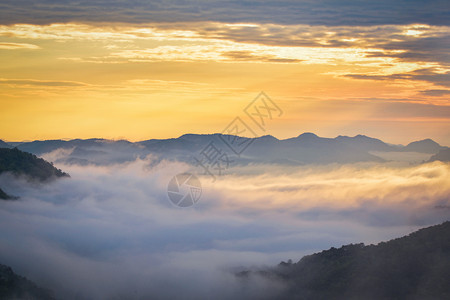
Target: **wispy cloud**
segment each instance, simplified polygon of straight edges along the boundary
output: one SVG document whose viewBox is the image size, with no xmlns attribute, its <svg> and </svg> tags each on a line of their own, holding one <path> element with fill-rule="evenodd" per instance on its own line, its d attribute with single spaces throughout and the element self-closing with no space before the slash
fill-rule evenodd
<svg viewBox="0 0 450 300">
<path fill-rule="evenodd" d="M 391 81 L 402 80 L 406 80 L 423 81 L 431 83 L 438 86 L 450 87 L 450 71 L 445 72 L 439 71 L 433 68 L 428 68 L 422 69 L 415 70 L 411 72 L 405 73 L 398 73 L 387 75 L 381 75 L 359 74 L 347 74 L 343 76 L 354 79 L 377 80 L 387 80 Z"/>
<path fill-rule="evenodd" d="M 79 87 L 90 86 L 87 84 L 82 82 L 68 81 L 55 81 L 47 80 L 25 79 L 10 79 L 0 78 L 0 84 L 19 86 L 31 86 L 54 87 Z"/>
<path fill-rule="evenodd" d="M 25 43 L 0 43 L 0 50 L 3 49 L 8 50 L 12 50 L 29 49 L 40 49 L 40 47 L 36 45 Z"/>
<path fill-rule="evenodd" d="M 159 46 L 151 49 L 143 49 L 125 50 L 114 52 L 103 58 L 99 58 L 99 62 L 112 62 L 117 61 L 128 62 L 180 61 L 184 62 L 197 61 L 232 62 L 253 62 L 276 63 L 298 63 L 302 61 L 305 56 L 300 49 L 289 49 L 292 51 L 277 51 L 285 49 L 278 49 L 275 47 L 254 45 L 250 44 L 238 44 L 231 42 L 212 42 L 208 45 Z"/>
<path fill-rule="evenodd" d="M 434 96 L 438 97 L 440 96 L 449 95 L 450 94 L 450 90 L 436 89 L 432 89 L 428 90 L 424 90 L 420 92 L 422 95 L 429 96 Z"/>
</svg>

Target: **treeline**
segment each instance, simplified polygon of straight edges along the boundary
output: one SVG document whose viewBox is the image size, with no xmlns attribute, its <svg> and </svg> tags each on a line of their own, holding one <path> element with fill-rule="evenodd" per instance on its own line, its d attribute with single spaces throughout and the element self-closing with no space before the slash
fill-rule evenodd
<svg viewBox="0 0 450 300">
<path fill-rule="evenodd" d="M 257 271 L 245 271 L 237 274 L 241 277 L 245 277 L 257 275 L 279 281 L 285 284 L 287 288 L 280 299 L 450 299 L 450 221 L 439 225 L 420 230 L 404 237 L 375 245 L 353 244 L 342 247 L 338 249 L 334 248 L 304 257 L 298 263 L 284 262 L 275 267 Z"/>
<path fill-rule="evenodd" d="M 25 278 L 14 273 L 10 267 L 0 264 L 0 299 L 21 299 L 44 300 L 51 300 L 55 299 L 53 296 L 51 291 L 39 287 L 29 280 Z"/>
<path fill-rule="evenodd" d="M 40 181 L 44 181 L 56 177 L 65 177 L 70 175 L 56 168 L 50 163 L 30 153 L 24 152 L 16 148 L 11 149 L 5 148 L 0 148 L 0 174 L 4 172 L 10 172 L 16 175 L 26 175 L 32 179 L 36 179 Z"/>
</svg>

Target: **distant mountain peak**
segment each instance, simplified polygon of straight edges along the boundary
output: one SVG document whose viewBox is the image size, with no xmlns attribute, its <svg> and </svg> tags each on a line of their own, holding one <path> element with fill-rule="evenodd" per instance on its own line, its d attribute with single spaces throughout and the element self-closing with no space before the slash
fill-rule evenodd
<svg viewBox="0 0 450 300">
<path fill-rule="evenodd" d="M 434 145 L 441 146 L 438 143 L 433 140 L 429 138 L 428 138 L 426 139 L 425 139 L 417 141 L 412 142 L 407 145 L 408 146 L 418 144 L 423 144 Z"/>
<path fill-rule="evenodd" d="M 428 139 L 425 139 L 409 143 L 406 147 L 405 145 L 404 151 L 418 152 L 434 154 L 438 153 L 440 150 L 446 148 L 444 147 L 443 147 L 439 144 L 431 139 L 427 138 Z"/>
<path fill-rule="evenodd" d="M 218 133 L 210 134 L 200 134 L 190 133 L 186 133 L 188 134 L 184 134 L 178 137 L 178 139 L 186 139 L 202 137 L 211 137 L 217 135 L 222 135 Z"/>
<path fill-rule="evenodd" d="M 320 137 L 315 134 L 310 132 L 306 132 L 301 134 L 296 138 L 318 138 Z"/>
<path fill-rule="evenodd" d="M 260 137 L 259 137 L 256 139 L 263 140 L 274 140 L 278 141 L 279 140 L 275 137 L 271 135 L 265 135 Z"/>
<path fill-rule="evenodd" d="M 367 140 L 378 140 L 378 139 L 370 137 L 366 135 L 360 134 L 359 134 L 352 137 L 344 135 L 340 135 L 335 138 L 338 139 L 350 139 Z"/>
</svg>

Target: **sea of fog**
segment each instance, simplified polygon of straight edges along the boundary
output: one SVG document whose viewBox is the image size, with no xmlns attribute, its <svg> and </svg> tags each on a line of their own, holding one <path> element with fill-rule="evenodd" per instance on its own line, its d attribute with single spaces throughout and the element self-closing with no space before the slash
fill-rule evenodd
<svg viewBox="0 0 450 300">
<path fill-rule="evenodd" d="M 238 269 L 274 265 L 289 259 L 297 261 L 304 255 L 350 243 L 375 243 L 404 235 L 423 227 L 444 221 L 450 217 L 450 165 L 438 162 L 423 164 L 377 164 L 373 163 L 317 166 L 312 165 L 291 167 L 275 165 L 252 165 L 230 168 L 225 175 L 217 177 L 215 181 L 207 175 L 197 174 L 202 186 L 202 196 L 196 205 L 186 208 L 177 208 L 168 200 L 167 185 L 173 176 L 186 171 L 193 172 L 192 168 L 183 163 L 164 161 L 154 162 L 151 156 L 130 163 L 105 166 L 55 165 L 72 176 L 46 184 L 34 183 L 5 174 L 0 176 L 0 183 L 7 193 L 21 196 L 18 201 L 0 201 L 0 261 L 40 285 L 52 289 L 57 297 L 64 299 L 212 299 L 271 298 L 284 286 L 280 283 L 261 278 L 242 280 L 233 275 Z"/>
</svg>

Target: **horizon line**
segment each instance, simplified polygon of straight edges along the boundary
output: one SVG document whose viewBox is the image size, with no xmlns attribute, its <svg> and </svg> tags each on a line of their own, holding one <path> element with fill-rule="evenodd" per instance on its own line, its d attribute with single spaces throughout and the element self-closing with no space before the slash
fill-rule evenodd
<svg viewBox="0 0 450 300">
<path fill-rule="evenodd" d="M 403 144 L 397 144 L 385 142 L 382 138 L 373 137 L 360 133 L 353 136 L 343 135 L 338 135 L 334 137 L 328 137 L 320 136 L 312 132 L 307 131 L 295 136 L 290 137 L 283 139 L 277 138 L 276 136 L 269 134 L 252 137 L 242 136 L 230 134 L 218 133 L 185 133 L 177 137 L 161 138 L 152 138 L 140 140 L 133 141 L 123 137 L 115 138 L 92 137 L 90 138 L 73 138 L 39 139 L 31 140 L 13 141 L 5 140 L 0 138 L 0 141 L 7 143 L 28 143 L 33 142 L 56 141 L 63 141 L 65 142 L 77 140 L 94 140 L 117 141 L 126 141 L 132 143 L 138 143 L 147 141 L 152 140 L 165 140 L 178 139 L 184 136 L 190 135 L 199 136 L 227 135 L 244 138 L 255 139 L 265 137 L 271 137 L 279 141 L 281 141 L 298 138 L 303 135 L 307 135 L 310 134 L 323 139 L 335 139 L 341 137 L 355 138 L 358 137 L 367 137 L 367 138 L 379 140 L 389 145 L 400 146 L 406 146 Z M 405 145 L 415 142 L 430 140 L 436 143 L 432 138 L 425 138 L 423 139 L 414 140 Z M 443 145 L 438 143 L 441 146 Z"/>
</svg>

